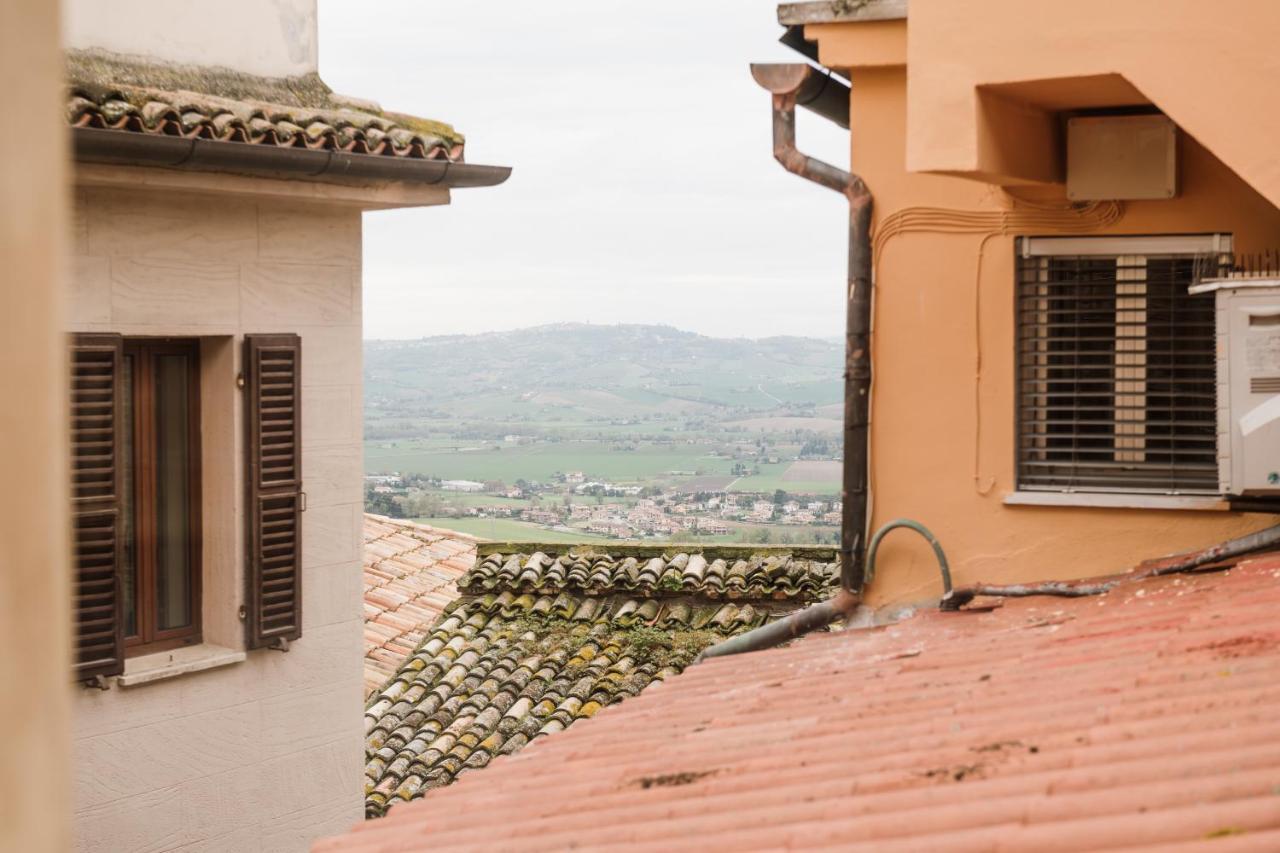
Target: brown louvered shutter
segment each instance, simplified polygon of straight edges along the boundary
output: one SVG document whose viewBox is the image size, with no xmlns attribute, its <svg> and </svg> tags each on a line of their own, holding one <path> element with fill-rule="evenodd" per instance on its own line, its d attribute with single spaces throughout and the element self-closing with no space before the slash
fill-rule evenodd
<svg viewBox="0 0 1280 853">
<path fill-rule="evenodd" d="M 89 680 L 121 674 L 124 666 L 123 605 L 120 576 L 123 553 L 122 530 L 122 478 L 123 416 L 124 396 L 123 338 L 112 334 L 76 334 L 71 341 L 71 459 L 74 553 L 75 680 Z"/>
<path fill-rule="evenodd" d="M 247 438 L 247 588 L 246 592 L 247 644 L 251 649 L 266 646 L 287 649 L 288 643 L 301 637 L 301 531 L 302 493 L 300 411 L 300 337 L 292 334 L 246 335 L 244 364 Z"/>
</svg>

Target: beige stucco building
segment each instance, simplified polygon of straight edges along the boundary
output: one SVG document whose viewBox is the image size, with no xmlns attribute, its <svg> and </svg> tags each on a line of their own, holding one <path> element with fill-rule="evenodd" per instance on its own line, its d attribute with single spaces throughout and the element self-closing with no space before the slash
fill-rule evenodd
<svg viewBox="0 0 1280 853">
<path fill-rule="evenodd" d="M 8 399 L 0 411 L 0 481 L 6 485 L 0 496 L 0 674 L 9 686 L 0 692 L 0 803 L 0 851 L 62 851 L 70 845 L 70 804 L 49 792 L 68 790 L 71 771 L 68 734 L 72 694 L 69 681 L 71 606 L 69 565 L 66 436 L 66 353 L 62 318 L 67 227 L 66 161 L 61 110 L 62 65 L 56 5 L 39 0 L 0 3 L 0 73 L 12 88 L 7 97 L 8 108 L 21 120 L 23 132 L 0 135 L 0 251 L 5 263 L 0 281 L 0 387 Z"/>
<path fill-rule="evenodd" d="M 108 14 L 95 2 L 69 3 L 66 26 L 71 78 L 67 104 L 74 149 L 69 298 L 64 330 L 73 333 L 73 465 L 75 476 L 77 686 L 71 702 L 75 846 L 85 851 L 220 849 L 279 851 L 306 849 L 313 838 L 347 828 L 363 816 L 361 527 L 362 523 L 361 211 L 376 208 L 449 203 L 451 187 L 500 184 L 508 170 L 464 164 L 462 138 L 446 125 L 381 111 L 376 104 L 335 95 L 316 76 L 315 2 L 202 4 L 182 7 L 179 40 L 167 39 L 174 6 L 138 0 Z M 102 404 L 118 414 L 98 420 Z"/>
<path fill-rule="evenodd" d="M 778 9 L 790 43 L 847 80 L 850 167 L 875 197 L 871 232 L 874 287 L 870 437 L 871 530 L 902 516 L 932 527 L 950 557 L 957 585 L 1074 578 L 1125 570 L 1143 559 L 1209 545 L 1274 522 L 1223 491 L 1216 476 L 1225 448 L 1215 430 L 1213 296 L 1189 297 L 1186 288 L 1212 265 L 1211 275 L 1280 246 L 1280 175 L 1274 154 L 1277 59 L 1270 37 L 1280 25 L 1276 4 L 1088 0 L 1038 5 L 1035 14 L 1017 0 L 871 0 L 785 4 Z M 869 603 L 926 600 L 940 593 L 936 561 L 924 542 L 905 536 L 886 539 Z M 1092 151 L 1073 148 L 1076 130 L 1091 122 L 1120 133 Z M 1124 121 L 1151 128 L 1153 149 L 1138 150 Z"/>
</svg>

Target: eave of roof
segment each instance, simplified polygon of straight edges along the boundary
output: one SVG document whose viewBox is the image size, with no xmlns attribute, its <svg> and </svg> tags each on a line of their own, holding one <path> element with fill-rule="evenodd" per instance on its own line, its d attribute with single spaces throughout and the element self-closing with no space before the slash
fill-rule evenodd
<svg viewBox="0 0 1280 853">
<path fill-rule="evenodd" d="M 816 2 L 800 2 L 779 4 L 777 11 L 779 23 L 788 26 L 814 24 L 901 20 L 907 18 L 908 0 L 820 0 Z"/>
<path fill-rule="evenodd" d="M 225 69 L 159 63 L 97 51 L 68 51 L 67 120 L 74 130 L 74 150 L 78 161 L 142 165 L 343 182 L 392 181 L 457 187 L 494 185 L 507 179 L 509 168 L 464 164 L 464 137 L 445 123 L 382 110 L 376 103 L 334 94 L 316 74 L 290 78 L 262 78 Z"/>
<path fill-rule="evenodd" d="M 1269 554 L 1224 572 L 1164 577 L 1124 585 L 1101 597 L 1073 599 L 1009 599 L 993 609 L 954 613 L 930 612 L 882 628 L 809 636 L 788 647 L 704 662 L 635 698 L 486 771 L 314 847 L 317 853 L 474 850 L 545 850 L 590 847 L 677 850 L 825 847 L 851 851 L 1169 849 L 1280 849 L 1280 629 L 1280 556 Z"/>
</svg>

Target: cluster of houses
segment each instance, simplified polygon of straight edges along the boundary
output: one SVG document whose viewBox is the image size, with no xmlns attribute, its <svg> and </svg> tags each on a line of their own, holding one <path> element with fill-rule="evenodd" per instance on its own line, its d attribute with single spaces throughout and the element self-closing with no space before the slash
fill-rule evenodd
<svg viewBox="0 0 1280 853">
<path fill-rule="evenodd" d="M 582 472 L 570 472 L 563 477 L 568 488 L 558 492 L 548 491 L 557 484 L 526 483 L 518 487 L 467 481 L 432 481 L 432 486 L 444 492 L 486 493 L 501 498 L 542 498 L 542 502 L 530 506 L 508 503 L 445 505 L 440 514 L 450 517 L 511 518 L 559 531 L 576 531 L 622 539 L 678 537 L 682 535 L 719 536 L 731 534 L 737 525 L 839 526 L 842 501 L 802 496 L 707 491 L 690 494 L 672 490 L 656 494 L 637 486 L 617 486 L 589 481 Z M 365 481 L 374 494 L 409 495 L 410 487 L 401 477 L 394 475 L 369 475 Z M 575 501 L 575 496 L 590 498 L 591 502 Z M 602 487 L 592 492 L 583 489 L 592 486 Z M 634 499 L 605 501 L 606 497 Z"/>
</svg>

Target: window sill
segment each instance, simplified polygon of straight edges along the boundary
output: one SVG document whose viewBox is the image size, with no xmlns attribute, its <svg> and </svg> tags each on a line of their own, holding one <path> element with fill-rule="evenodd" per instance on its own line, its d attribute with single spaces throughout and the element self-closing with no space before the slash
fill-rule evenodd
<svg viewBox="0 0 1280 853">
<path fill-rule="evenodd" d="M 120 688 L 129 688 L 179 676 L 239 663 L 246 659 L 246 652 L 210 644 L 203 644 L 189 647 L 140 656 L 126 660 L 125 672 L 116 679 Z"/>
<path fill-rule="evenodd" d="M 1003 504 L 1013 506 L 1037 506 L 1171 510 L 1219 511 L 1230 511 L 1229 502 L 1220 497 L 1209 495 L 1176 495 L 1019 491 L 1004 495 Z"/>
</svg>

